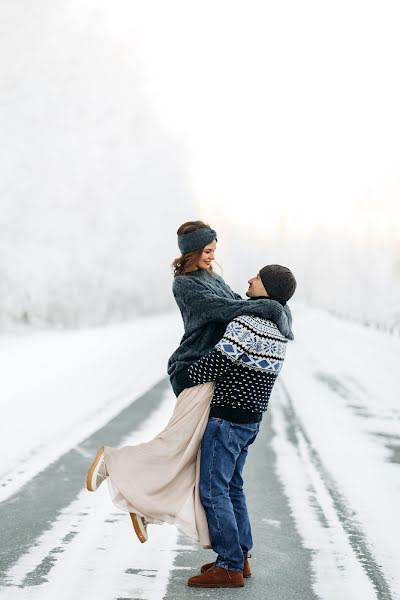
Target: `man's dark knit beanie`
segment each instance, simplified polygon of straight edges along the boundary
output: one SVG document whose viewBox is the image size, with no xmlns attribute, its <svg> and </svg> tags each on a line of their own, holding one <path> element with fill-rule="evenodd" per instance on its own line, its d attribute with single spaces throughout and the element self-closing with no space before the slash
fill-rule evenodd
<svg viewBox="0 0 400 600">
<path fill-rule="evenodd" d="M 297 283 L 295 278 L 291 271 L 286 267 L 279 265 L 267 265 L 260 270 L 259 273 L 261 280 L 270 297 L 284 302 L 288 301 L 293 295 L 296 289 Z"/>
</svg>

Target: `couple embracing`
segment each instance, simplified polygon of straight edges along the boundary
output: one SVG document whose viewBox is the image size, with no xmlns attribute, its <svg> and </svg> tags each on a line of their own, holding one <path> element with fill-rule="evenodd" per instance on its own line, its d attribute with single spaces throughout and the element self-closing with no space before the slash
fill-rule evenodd
<svg viewBox="0 0 400 600">
<path fill-rule="evenodd" d="M 278 265 L 266 265 L 248 281 L 247 300 L 236 294 L 212 268 L 217 242 L 217 232 L 201 221 L 190 221 L 178 228 L 178 245 L 182 255 L 174 261 L 173 294 L 183 317 L 184 335 L 178 348 L 168 360 L 168 373 L 177 400 L 171 419 L 165 428 L 150 442 L 118 449 L 105 446 L 100 448 L 87 473 L 86 486 L 92 492 L 106 479 L 113 503 L 129 513 L 136 533 L 141 543 L 147 540 L 147 524 L 169 522 L 205 547 L 213 549 L 217 556 L 214 561 L 202 566 L 200 574 L 190 577 L 187 584 L 194 587 L 243 587 L 244 581 L 251 573 L 248 554 L 253 544 L 250 524 L 243 487 L 243 470 L 249 447 L 255 440 L 275 381 L 281 369 L 285 355 L 287 340 L 293 339 L 290 308 L 286 304 L 296 289 L 296 280 L 288 268 Z"/>
</svg>

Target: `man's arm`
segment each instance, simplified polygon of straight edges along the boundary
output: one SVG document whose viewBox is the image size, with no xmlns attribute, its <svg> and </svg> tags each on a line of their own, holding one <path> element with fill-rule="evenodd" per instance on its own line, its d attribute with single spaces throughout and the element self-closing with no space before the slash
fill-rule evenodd
<svg viewBox="0 0 400 600">
<path fill-rule="evenodd" d="M 283 335 L 289 339 L 294 339 L 288 323 L 290 315 L 289 306 L 284 309 L 279 302 L 271 299 L 254 300 L 252 301 L 240 299 L 227 298 L 219 296 L 195 279 L 183 276 L 174 278 L 173 291 L 179 307 L 184 306 L 188 315 L 187 320 L 200 326 L 211 321 L 228 323 L 237 317 L 243 315 L 253 315 L 272 320 L 276 324 Z"/>
<path fill-rule="evenodd" d="M 213 381 L 222 380 L 235 361 L 246 351 L 242 341 L 238 337 L 238 324 L 235 318 L 233 321 L 229 323 L 223 338 L 218 343 L 212 351 L 191 365 L 186 370 L 182 371 L 176 375 L 176 380 L 178 384 L 182 389 Z"/>
</svg>

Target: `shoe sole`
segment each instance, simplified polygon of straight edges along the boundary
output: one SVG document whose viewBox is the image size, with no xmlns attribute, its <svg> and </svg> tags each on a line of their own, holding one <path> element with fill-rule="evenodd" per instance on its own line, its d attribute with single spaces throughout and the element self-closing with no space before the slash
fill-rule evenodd
<svg viewBox="0 0 400 600">
<path fill-rule="evenodd" d="M 144 528 L 141 518 L 137 518 L 137 515 L 134 513 L 129 513 L 130 515 L 134 530 L 140 542 L 143 543 L 147 541 L 148 540 L 148 536 L 146 531 Z"/>
<path fill-rule="evenodd" d="M 246 574 L 246 575 L 243 574 L 244 579 L 250 578 L 251 576 L 251 572 L 250 574 Z M 203 574 L 208 570 L 210 569 L 204 569 L 206 570 L 201 569 L 201 573 Z"/>
<path fill-rule="evenodd" d="M 249 574 L 244 575 L 242 576 L 246 579 L 251 577 L 251 573 Z M 201 573 L 203 574 L 208 570 L 201 570 Z"/>
<path fill-rule="evenodd" d="M 96 482 L 99 464 L 100 464 L 101 458 L 104 453 L 104 447 L 101 447 L 97 452 L 95 457 L 88 471 L 86 479 L 86 486 L 87 490 L 93 492 L 97 490 L 99 486 L 96 485 Z"/>
<path fill-rule="evenodd" d="M 202 584 L 188 583 L 188 586 L 191 587 L 212 588 L 229 588 L 244 587 L 244 583 L 238 584 Z"/>
</svg>

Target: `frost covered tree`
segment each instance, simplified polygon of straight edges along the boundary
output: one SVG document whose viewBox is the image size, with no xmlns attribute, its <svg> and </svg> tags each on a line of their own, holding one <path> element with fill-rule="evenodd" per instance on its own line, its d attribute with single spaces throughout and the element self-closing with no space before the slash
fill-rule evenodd
<svg viewBox="0 0 400 600">
<path fill-rule="evenodd" d="M 165 308 L 170 305 L 171 262 L 176 255 L 175 233 L 180 222 L 197 216 L 192 191 L 188 182 L 183 151 L 179 143 L 161 127 L 144 92 L 134 52 L 134 40 L 130 46 L 109 33 L 95 6 L 89 2 L 67 2 L 61 6 L 44 0 L 33 4 L 17 4 L 9 0 L 0 5 L 1 34 L 0 39 L 1 81 L 0 212 L 0 326 L 3 330 L 19 323 L 69 327 L 98 323 Z"/>
</svg>

